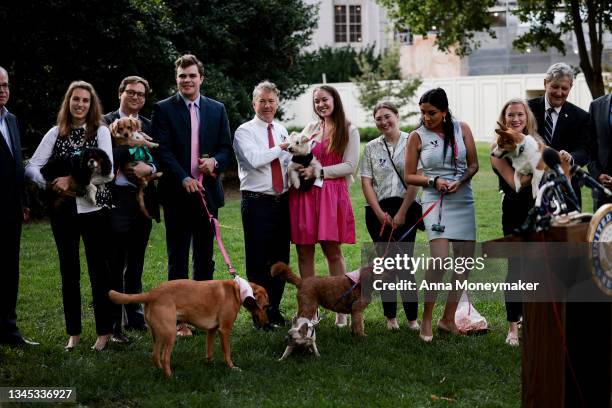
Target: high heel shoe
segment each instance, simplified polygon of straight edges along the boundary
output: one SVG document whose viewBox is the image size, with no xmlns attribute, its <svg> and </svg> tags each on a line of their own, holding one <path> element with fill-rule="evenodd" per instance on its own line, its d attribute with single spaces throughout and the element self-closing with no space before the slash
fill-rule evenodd
<svg viewBox="0 0 612 408">
<path fill-rule="evenodd" d="M 80 341 L 80 337 L 78 336 L 70 336 L 68 342 L 64 348 L 64 350 L 69 352 L 74 350 L 79 343 Z"/>
<path fill-rule="evenodd" d="M 387 323 L 386 321 L 388 331 L 389 330 L 399 330 L 400 328 L 397 322 L 397 319 L 395 318 L 390 318 L 392 319 L 387 319 Z"/>
<path fill-rule="evenodd" d="M 91 349 L 96 351 L 100 351 L 104 350 L 107 344 L 110 339 L 111 335 L 110 334 L 108 335 L 98 336 L 95 343 L 91 348 Z"/>
<path fill-rule="evenodd" d="M 336 326 L 341 328 L 347 326 L 347 319 L 346 314 L 341 313 L 337 313 L 335 322 Z"/>
<path fill-rule="evenodd" d="M 433 335 L 424 335 L 421 333 L 419 333 L 419 338 L 423 341 L 427 343 L 428 343 L 432 342 L 433 338 Z"/>
</svg>

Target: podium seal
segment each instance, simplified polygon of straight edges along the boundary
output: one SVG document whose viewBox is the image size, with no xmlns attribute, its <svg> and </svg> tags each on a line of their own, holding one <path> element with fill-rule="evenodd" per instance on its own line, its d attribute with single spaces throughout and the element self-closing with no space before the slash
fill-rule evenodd
<svg viewBox="0 0 612 408">
<path fill-rule="evenodd" d="M 591 220 L 589 225 L 587 238 L 591 246 L 590 251 L 591 271 L 595 282 L 600 289 L 609 296 L 612 296 L 612 204 L 606 204 L 599 208 Z"/>
</svg>

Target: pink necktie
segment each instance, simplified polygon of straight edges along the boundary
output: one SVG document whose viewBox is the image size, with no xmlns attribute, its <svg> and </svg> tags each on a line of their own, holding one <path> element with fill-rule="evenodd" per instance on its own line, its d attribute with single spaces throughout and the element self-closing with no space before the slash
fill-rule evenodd
<svg viewBox="0 0 612 408">
<path fill-rule="evenodd" d="M 199 123 L 197 117 L 196 107 L 195 103 L 190 103 L 191 134 L 191 174 L 196 180 L 200 172 L 198 168 L 199 150 Z"/>
<path fill-rule="evenodd" d="M 279 194 L 283 192 L 284 188 L 284 184 L 280 164 L 280 160 L 277 158 L 271 162 L 272 179 L 273 189 Z M 268 140 L 270 149 L 275 146 L 273 138 L 272 129 L 273 125 L 269 123 L 268 128 Z"/>
</svg>

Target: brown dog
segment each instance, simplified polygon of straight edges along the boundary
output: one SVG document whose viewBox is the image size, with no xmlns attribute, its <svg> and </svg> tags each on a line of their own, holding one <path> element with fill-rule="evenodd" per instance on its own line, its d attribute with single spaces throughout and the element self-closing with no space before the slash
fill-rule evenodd
<svg viewBox="0 0 612 408">
<path fill-rule="evenodd" d="M 230 351 L 230 335 L 241 304 L 238 284 L 233 280 L 196 281 L 184 279 L 164 282 L 146 294 L 125 294 L 110 290 L 109 297 L 116 304 L 145 303 L 145 319 L 151 330 L 154 342 L 152 359 L 156 367 L 163 368 L 167 377 L 171 376 L 170 359 L 176 336 L 176 321 L 189 323 L 202 330 L 208 330 L 207 338 L 206 357 L 209 363 L 213 358 L 215 332 L 219 332 L 225 362 L 231 369 L 238 369 L 232 362 Z M 267 293 L 263 287 L 250 282 L 255 298 L 247 297 L 242 305 L 249 311 L 254 319 L 263 327 L 268 325 L 266 310 L 269 304 Z"/>
<path fill-rule="evenodd" d="M 158 147 L 158 144 L 152 142 L 152 138 L 141 131 L 140 121 L 133 117 L 130 116 L 117 119 L 111 123 L 109 127 L 114 144 L 119 146 L 138 147 L 146 150 Z M 144 197 L 144 192 L 149 182 L 159 178 L 164 174 L 161 172 L 157 172 L 146 176 L 140 177 L 130 177 L 129 180 L 138 186 L 137 199 L 141 211 L 147 218 L 152 219 L 146 208 Z"/>
<path fill-rule="evenodd" d="M 297 287 L 298 312 L 296 316 L 306 318 L 310 320 L 316 319 L 318 305 L 338 313 L 351 314 L 351 331 L 360 336 L 364 336 L 363 312 L 369 303 L 369 298 L 363 288 L 371 288 L 372 276 L 372 268 L 360 268 L 360 284 L 351 290 L 353 283 L 347 276 L 310 277 L 303 279 L 294 274 L 289 266 L 281 262 L 272 265 L 271 272 L 272 276 L 277 276 L 291 284 Z"/>
</svg>

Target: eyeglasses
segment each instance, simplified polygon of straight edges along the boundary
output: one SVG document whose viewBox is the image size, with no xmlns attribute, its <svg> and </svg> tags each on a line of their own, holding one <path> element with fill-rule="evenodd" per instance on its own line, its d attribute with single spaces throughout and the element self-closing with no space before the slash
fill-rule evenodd
<svg viewBox="0 0 612 408">
<path fill-rule="evenodd" d="M 145 93 L 143 92 L 139 92 L 132 90 L 125 90 L 124 92 L 130 97 L 135 97 L 135 96 L 141 99 L 144 99 L 145 97 Z"/>
</svg>

